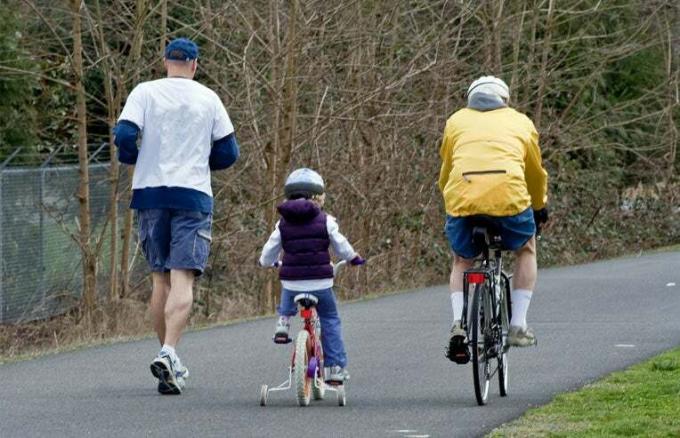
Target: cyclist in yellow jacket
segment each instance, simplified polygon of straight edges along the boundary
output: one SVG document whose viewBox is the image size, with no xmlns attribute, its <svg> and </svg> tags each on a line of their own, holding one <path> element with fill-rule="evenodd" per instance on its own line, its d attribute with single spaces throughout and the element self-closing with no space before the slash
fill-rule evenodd
<svg viewBox="0 0 680 438">
<path fill-rule="evenodd" d="M 512 346 L 530 346 L 536 343 L 534 332 L 527 326 L 526 316 L 537 277 L 536 246 L 535 238 L 536 224 L 547 221 L 547 174 L 542 165 L 537 131 L 529 118 L 508 106 L 509 88 L 501 79 L 490 76 L 483 76 L 473 82 L 467 91 L 468 105 L 453 114 L 447 121 L 440 150 L 441 164 L 439 187 L 443 195 L 447 214 L 445 232 L 454 253 L 454 258 L 450 281 L 453 322 L 446 353 L 451 358 L 456 349 L 467 342 L 466 335 L 461 325 L 463 305 L 463 272 L 472 266 L 473 259 L 481 253 L 472 240 L 472 217 L 478 215 L 490 216 L 500 231 L 504 247 L 515 252 L 516 259 L 511 296 L 512 312 L 508 341 Z"/>
</svg>

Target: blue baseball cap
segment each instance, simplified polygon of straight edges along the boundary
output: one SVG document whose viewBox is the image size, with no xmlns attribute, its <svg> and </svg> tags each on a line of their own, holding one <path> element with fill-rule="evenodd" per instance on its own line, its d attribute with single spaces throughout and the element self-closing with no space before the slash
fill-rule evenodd
<svg viewBox="0 0 680 438">
<path fill-rule="evenodd" d="M 165 53 L 165 58 L 169 60 L 188 61 L 193 60 L 198 58 L 198 46 L 191 40 L 187 38 L 178 38 L 173 40 L 166 46 Z"/>
</svg>

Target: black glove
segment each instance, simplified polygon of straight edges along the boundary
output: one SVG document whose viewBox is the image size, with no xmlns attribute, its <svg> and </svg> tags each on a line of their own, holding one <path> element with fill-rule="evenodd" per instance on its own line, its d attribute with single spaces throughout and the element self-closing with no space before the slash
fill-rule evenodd
<svg viewBox="0 0 680 438">
<path fill-rule="evenodd" d="M 538 226 L 543 224 L 547 222 L 549 218 L 549 214 L 548 209 L 549 208 L 545 207 L 539 210 L 534 210 L 533 212 L 535 224 Z"/>
</svg>

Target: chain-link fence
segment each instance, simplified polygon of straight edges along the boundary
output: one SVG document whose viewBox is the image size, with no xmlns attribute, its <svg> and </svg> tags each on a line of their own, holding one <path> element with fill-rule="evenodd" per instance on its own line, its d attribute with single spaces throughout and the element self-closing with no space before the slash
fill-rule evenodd
<svg viewBox="0 0 680 438">
<path fill-rule="evenodd" d="M 80 260 L 80 251 L 75 239 L 78 233 L 79 206 L 77 196 L 79 177 L 78 166 L 74 164 L 62 165 L 51 165 L 48 159 L 41 166 L 12 168 L 5 165 L 0 166 L 0 257 L 2 273 L 0 284 L 0 323 L 13 323 L 46 318 L 63 312 L 78 302 L 82 292 L 82 270 Z M 111 189 L 108 163 L 94 163 L 89 165 L 91 213 L 93 236 L 103 236 L 99 261 L 100 271 L 106 271 L 110 254 L 110 232 L 102 233 L 107 225 Z"/>
</svg>

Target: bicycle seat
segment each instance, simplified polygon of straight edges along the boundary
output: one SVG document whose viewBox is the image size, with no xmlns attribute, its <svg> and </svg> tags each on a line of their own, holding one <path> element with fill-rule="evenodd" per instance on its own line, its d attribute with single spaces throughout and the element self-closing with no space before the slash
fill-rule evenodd
<svg viewBox="0 0 680 438">
<path fill-rule="evenodd" d="M 478 247 L 483 248 L 495 249 L 496 248 L 500 249 L 503 247 L 500 229 L 491 216 L 479 216 L 470 218 L 472 225 L 473 241 Z"/>
<path fill-rule="evenodd" d="M 318 298 L 312 294 L 306 293 L 299 293 L 294 298 L 294 302 L 300 305 L 305 308 L 309 308 L 315 306 L 318 302 Z"/>
</svg>

